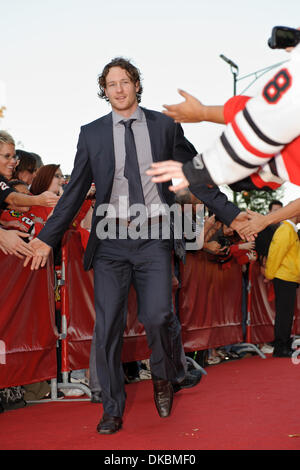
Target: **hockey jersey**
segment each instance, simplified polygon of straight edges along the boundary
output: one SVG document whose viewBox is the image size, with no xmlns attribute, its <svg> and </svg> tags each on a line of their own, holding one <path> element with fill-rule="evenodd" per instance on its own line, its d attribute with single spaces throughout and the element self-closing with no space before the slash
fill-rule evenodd
<svg viewBox="0 0 300 470">
<path fill-rule="evenodd" d="M 32 236 L 36 237 L 42 229 L 45 224 L 40 219 L 38 220 L 35 214 L 30 210 L 27 212 L 20 212 L 14 209 L 6 209 L 1 213 L 0 218 L 0 225 L 1 221 L 6 222 L 18 221 L 23 227 L 24 231 L 30 232 Z M 16 230 L 14 226 L 10 228 Z"/>
<path fill-rule="evenodd" d="M 292 51 L 290 60 L 265 83 L 260 92 L 254 98 L 244 97 L 235 97 L 228 101 L 224 109 L 225 120 L 228 124 L 220 137 L 212 147 L 200 154 L 196 155 L 192 161 L 185 164 L 182 169 L 190 184 L 190 189 L 200 184 L 212 184 L 217 185 L 230 184 L 250 177 L 255 186 L 262 189 L 266 186 L 275 189 L 285 181 L 289 181 L 300 186 L 300 44 Z"/>
</svg>

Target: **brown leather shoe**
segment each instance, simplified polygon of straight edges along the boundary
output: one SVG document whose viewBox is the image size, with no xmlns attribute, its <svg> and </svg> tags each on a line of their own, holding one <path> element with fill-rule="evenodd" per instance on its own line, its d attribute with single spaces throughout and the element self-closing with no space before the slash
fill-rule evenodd
<svg viewBox="0 0 300 470">
<path fill-rule="evenodd" d="M 98 433 L 103 434 L 112 434 L 118 431 L 122 428 L 122 418 L 118 417 L 111 416 L 105 413 L 104 413 L 102 417 L 102 418 L 97 426 L 97 429 Z"/>
<path fill-rule="evenodd" d="M 155 404 L 160 417 L 164 418 L 169 416 L 172 408 L 173 398 L 173 388 L 171 382 L 167 380 L 158 379 L 153 381 L 154 397 Z"/>
</svg>

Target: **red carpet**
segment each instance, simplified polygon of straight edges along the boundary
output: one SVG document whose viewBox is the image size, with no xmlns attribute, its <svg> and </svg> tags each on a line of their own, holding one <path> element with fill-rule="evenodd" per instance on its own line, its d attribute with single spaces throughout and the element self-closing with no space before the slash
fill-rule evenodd
<svg viewBox="0 0 300 470">
<path fill-rule="evenodd" d="M 164 420 L 158 417 L 152 398 L 152 381 L 145 381 L 127 386 L 128 397 L 123 429 L 115 435 L 103 436 L 96 433 L 96 426 L 102 413 L 102 406 L 85 402 L 60 402 L 39 404 L 12 411 L 6 411 L 0 415 L 0 450 L 21 449 L 44 449 L 122 450 L 213 450 L 217 449 L 236 450 L 274 450 L 300 450 L 300 428 L 299 381 L 300 365 L 293 365 L 290 359 L 281 359 L 253 357 L 221 364 L 207 368 L 208 375 L 203 377 L 199 385 L 192 389 L 183 390 L 175 395 L 172 415 Z"/>
</svg>

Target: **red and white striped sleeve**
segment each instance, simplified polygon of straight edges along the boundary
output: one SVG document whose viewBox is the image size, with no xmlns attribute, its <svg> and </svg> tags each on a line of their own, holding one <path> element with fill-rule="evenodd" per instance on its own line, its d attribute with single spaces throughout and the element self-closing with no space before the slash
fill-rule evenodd
<svg viewBox="0 0 300 470">
<path fill-rule="evenodd" d="M 300 45 L 294 49 L 288 65 L 276 72 L 271 80 L 266 83 L 259 94 L 247 101 L 245 107 L 234 115 L 234 111 L 230 112 L 232 119 L 227 125 L 223 133 L 211 148 L 195 156 L 193 160 L 183 166 L 184 173 L 191 185 L 208 184 L 220 185 L 233 183 L 261 170 L 271 159 L 277 155 L 291 142 L 300 135 Z"/>
</svg>

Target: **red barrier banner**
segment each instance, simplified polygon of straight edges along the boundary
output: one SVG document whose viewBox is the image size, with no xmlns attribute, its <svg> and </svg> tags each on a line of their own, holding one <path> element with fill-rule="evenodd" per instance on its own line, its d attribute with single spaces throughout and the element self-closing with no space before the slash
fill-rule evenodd
<svg viewBox="0 0 300 470">
<path fill-rule="evenodd" d="M 56 345 L 58 334 L 55 324 L 54 285 L 54 275 L 52 259 L 48 263 L 46 267 L 37 271 L 31 271 L 29 266 L 23 269 L 23 261 L 12 255 L 5 255 L 0 253 L 1 310 L 0 325 L 0 388 L 25 384 L 47 380 L 56 377 L 57 371 Z"/>
<path fill-rule="evenodd" d="M 242 286 L 241 268 L 236 262 L 227 270 L 223 270 L 221 266 L 210 261 L 205 253 L 200 252 L 195 254 L 188 254 L 186 264 L 181 266 L 182 286 L 180 292 L 180 310 L 183 342 L 185 351 L 192 351 L 241 342 L 242 338 L 241 320 L 242 316 L 241 310 Z M 83 251 L 79 233 L 75 231 L 68 231 L 63 240 L 62 257 L 65 267 L 65 282 L 62 288 L 62 315 L 66 316 L 68 326 L 66 339 L 63 346 L 63 365 L 62 372 L 89 367 L 89 356 L 95 316 L 93 300 L 93 277 L 92 272 L 84 272 L 82 265 Z M 122 355 L 122 362 L 129 362 L 148 358 L 150 354 L 143 325 L 138 321 L 136 295 L 133 287 L 129 291 L 127 324 L 124 336 L 124 343 Z M 174 276 L 173 281 L 173 294 L 178 286 L 178 281 Z"/>
<path fill-rule="evenodd" d="M 70 230 L 66 232 L 62 242 L 62 272 L 64 272 L 64 281 L 61 287 L 61 312 L 62 318 L 65 317 L 67 326 L 67 334 L 66 338 L 62 340 L 62 372 L 73 370 L 89 368 L 89 358 L 95 318 L 93 286 L 93 271 L 86 272 L 83 268 L 83 248 L 81 242 L 80 232 Z"/>
<path fill-rule="evenodd" d="M 29 266 L 23 269 L 23 261 L 11 256 L 0 255 L 1 308 L 0 329 L 0 388 L 46 380 L 57 376 L 56 345 L 58 334 L 55 323 L 54 278 L 52 257 L 45 268 L 32 272 Z M 241 322 L 242 279 L 241 266 L 232 262 L 230 269 L 223 269 L 221 265 L 212 261 L 206 253 L 200 251 L 192 254 L 187 252 L 186 264 L 181 264 L 181 286 L 179 298 L 179 309 L 182 328 L 182 338 L 185 351 L 194 351 L 243 342 Z M 82 265 L 83 249 L 79 232 L 69 230 L 65 235 L 62 248 L 62 256 L 64 271 L 64 284 L 61 288 L 61 315 L 66 319 L 67 329 L 67 336 L 62 342 L 62 372 L 89 367 L 89 358 L 95 318 L 93 284 L 93 271 L 85 272 Z M 273 341 L 274 309 L 274 302 L 260 272 L 258 263 L 252 263 L 250 271 L 251 289 L 248 298 L 248 304 L 250 316 L 249 335 L 251 342 L 256 344 Z M 147 358 L 150 354 L 143 325 L 138 321 L 136 295 L 133 286 L 129 294 L 127 324 L 124 336 L 123 363 Z M 293 334 L 300 334 L 300 288 L 297 297 Z M 173 281 L 173 295 L 176 291 L 178 283 L 174 276 Z"/>
<path fill-rule="evenodd" d="M 275 317 L 274 298 L 274 293 L 272 287 L 272 283 L 268 283 L 264 282 L 264 277 L 260 272 L 260 267 L 258 262 L 252 264 L 249 279 L 250 287 L 249 296 L 250 300 L 249 307 L 250 316 L 249 321 L 249 336 L 248 340 L 253 343 L 258 344 L 266 342 L 270 342 L 274 340 L 274 321 Z"/>
<path fill-rule="evenodd" d="M 209 255 L 202 251 L 194 253 L 187 253 L 185 265 L 181 265 L 181 286 L 179 298 L 179 308 L 183 343 L 186 351 L 193 351 L 217 347 L 241 342 L 243 341 L 242 328 L 242 277 L 241 266 L 236 263 L 232 263 L 230 269 L 223 269 L 221 264 L 211 261 Z"/>
</svg>

